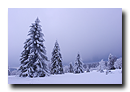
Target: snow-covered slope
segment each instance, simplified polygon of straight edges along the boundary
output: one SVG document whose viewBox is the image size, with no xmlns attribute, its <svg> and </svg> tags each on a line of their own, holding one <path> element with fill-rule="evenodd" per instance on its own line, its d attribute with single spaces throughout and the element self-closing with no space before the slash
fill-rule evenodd
<svg viewBox="0 0 130 92">
<path fill-rule="evenodd" d="M 44 77 L 32 78 L 23 78 L 16 76 L 9 76 L 8 79 L 8 83 L 11 84 L 122 84 L 122 75 L 121 71 L 123 70 L 119 69 L 116 69 L 118 70 L 113 70 L 112 72 L 107 75 L 106 74 L 105 72 L 103 73 L 98 72 L 95 70 L 91 72 L 87 73 L 77 74 L 68 73 L 60 75 L 52 75 L 48 77 Z"/>
</svg>

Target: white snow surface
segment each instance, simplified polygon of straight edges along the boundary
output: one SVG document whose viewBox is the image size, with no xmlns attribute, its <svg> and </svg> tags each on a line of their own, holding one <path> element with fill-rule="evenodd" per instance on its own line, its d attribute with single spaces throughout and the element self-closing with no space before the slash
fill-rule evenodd
<svg viewBox="0 0 130 92">
<path fill-rule="evenodd" d="M 93 70 L 92 72 L 88 72 L 87 74 L 87 72 L 79 74 L 68 73 L 56 75 L 51 75 L 47 77 L 43 77 L 31 78 L 27 77 L 25 78 L 19 77 L 15 75 L 16 76 L 8 76 L 8 84 L 122 84 L 122 75 L 121 71 L 123 70 L 119 69 L 115 69 L 117 70 L 112 70 L 112 72 L 107 75 L 106 76 L 106 72 L 102 73 L 96 71 L 98 70 Z"/>
</svg>

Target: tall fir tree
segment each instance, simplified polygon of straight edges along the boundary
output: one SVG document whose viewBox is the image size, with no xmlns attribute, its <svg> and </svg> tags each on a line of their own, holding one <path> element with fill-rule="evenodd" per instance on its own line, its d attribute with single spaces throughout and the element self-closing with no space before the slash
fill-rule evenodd
<svg viewBox="0 0 130 92">
<path fill-rule="evenodd" d="M 63 74 L 63 68 L 62 61 L 62 57 L 60 52 L 60 48 L 58 43 L 56 40 L 55 45 L 52 53 L 51 64 L 51 74 Z"/>
<path fill-rule="evenodd" d="M 37 18 L 35 21 L 35 23 L 32 23 L 28 36 L 30 36 L 26 41 L 25 43 L 23 52 L 21 53 L 22 55 L 20 61 L 21 61 L 21 65 L 20 65 L 19 69 L 21 72 L 19 76 L 22 77 L 43 77 L 47 75 L 49 75 L 49 71 L 48 71 L 46 62 L 48 61 L 46 54 L 46 51 L 43 43 L 45 40 L 43 38 L 44 35 L 43 35 L 40 23 L 40 20 Z"/>
<path fill-rule="evenodd" d="M 84 73 L 83 63 L 80 58 L 80 54 L 78 53 L 75 63 L 74 68 L 74 73 Z"/>
</svg>

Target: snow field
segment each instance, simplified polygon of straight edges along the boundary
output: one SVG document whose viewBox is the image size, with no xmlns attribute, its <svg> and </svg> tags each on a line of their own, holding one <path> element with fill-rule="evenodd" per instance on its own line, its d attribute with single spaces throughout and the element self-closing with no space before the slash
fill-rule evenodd
<svg viewBox="0 0 130 92">
<path fill-rule="evenodd" d="M 47 77 L 43 77 L 31 78 L 28 77 L 24 78 L 16 76 L 9 76 L 8 79 L 8 83 L 11 84 L 122 84 L 122 76 L 121 69 L 116 69 L 118 70 L 112 70 L 112 72 L 107 75 L 106 76 L 106 72 L 102 73 L 98 72 L 95 70 L 91 72 L 87 73 L 76 74 L 70 73 L 55 75 L 51 75 Z"/>
</svg>

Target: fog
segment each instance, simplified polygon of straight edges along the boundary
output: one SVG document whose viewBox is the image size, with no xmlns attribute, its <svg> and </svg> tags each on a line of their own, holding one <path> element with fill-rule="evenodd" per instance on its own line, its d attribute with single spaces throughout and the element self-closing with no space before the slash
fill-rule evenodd
<svg viewBox="0 0 130 92">
<path fill-rule="evenodd" d="M 47 56 L 50 61 L 51 59 L 51 54 L 56 40 L 58 41 L 60 48 L 64 65 L 69 63 L 70 62 L 74 62 L 78 53 L 80 53 L 83 62 L 85 63 L 98 62 L 102 59 L 107 60 L 110 53 L 115 56 L 117 57 L 121 57 L 122 55 L 122 9 L 120 8 L 9 8 L 8 11 L 8 65 L 12 67 L 18 67 L 20 63 L 20 59 L 21 53 L 23 50 L 24 43 L 28 37 L 28 32 L 30 29 L 31 23 L 34 23 L 37 17 L 41 20 L 40 24 L 42 25 L 42 32 L 44 35 L 45 42 L 44 43 L 45 48 L 46 46 Z"/>
</svg>

